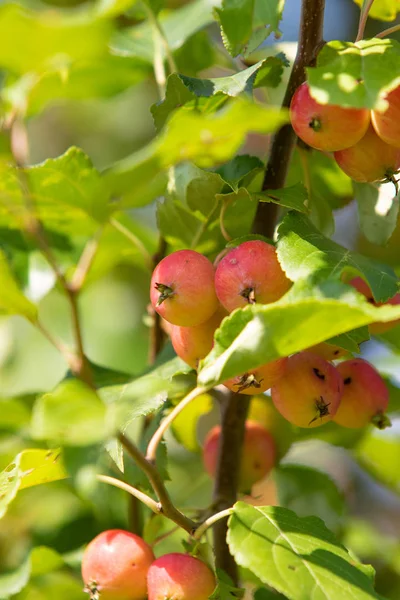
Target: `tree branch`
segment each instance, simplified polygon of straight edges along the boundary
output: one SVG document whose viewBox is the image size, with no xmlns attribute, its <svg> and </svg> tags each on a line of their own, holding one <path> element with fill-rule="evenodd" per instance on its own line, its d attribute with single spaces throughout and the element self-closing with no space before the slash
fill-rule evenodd
<svg viewBox="0 0 400 600">
<path fill-rule="evenodd" d="M 305 67 L 310 66 L 314 63 L 317 54 L 323 43 L 323 24 L 325 0 L 303 0 L 301 16 L 298 49 L 282 105 L 283 109 L 289 107 L 293 94 L 305 79 Z M 274 135 L 271 151 L 267 165 L 262 189 L 278 189 L 284 186 L 285 181 L 296 137 L 291 125 L 285 125 Z M 276 204 L 259 202 L 253 228 L 254 232 L 269 237 L 273 236 L 279 208 Z"/>
<path fill-rule="evenodd" d="M 239 470 L 244 433 L 244 426 L 247 415 L 250 400 L 249 396 L 231 393 L 227 393 L 225 397 L 219 399 L 221 414 L 221 433 L 218 463 L 213 495 L 213 512 L 220 512 L 231 508 L 236 501 Z M 214 539 L 214 551 L 216 559 L 216 566 L 224 570 L 236 584 L 238 583 L 237 566 L 229 550 L 226 539 L 227 531 L 227 518 L 217 520 L 213 527 Z"/>
<path fill-rule="evenodd" d="M 149 462 L 136 446 L 120 431 L 118 438 L 124 448 L 146 475 L 149 480 L 156 495 L 160 503 L 160 508 L 159 513 L 173 521 L 182 528 L 192 535 L 197 528 L 197 524 L 182 513 L 174 506 L 157 469 L 151 462 Z"/>
<path fill-rule="evenodd" d="M 357 42 L 363 39 L 366 25 L 368 19 L 369 13 L 374 2 L 374 0 L 367 0 L 367 2 L 365 6 L 361 11 L 359 22 L 358 30 L 356 39 L 355 41 Z"/>
<path fill-rule="evenodd" d="M 125 482 L 110 476 L 102 475 L 97 475 L 98 481 L 108 484 L 123 490 L 127 492 L 150 508 L 155 514 L 161 514 L 161 508 L 159 504 L 149 496 Z"/>
</svg>

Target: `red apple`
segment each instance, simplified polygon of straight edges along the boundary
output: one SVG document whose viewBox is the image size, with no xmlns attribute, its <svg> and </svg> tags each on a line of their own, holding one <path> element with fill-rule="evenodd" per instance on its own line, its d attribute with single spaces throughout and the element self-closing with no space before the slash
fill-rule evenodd
<svg viewBox="0 0 400 600">
<path fill-rule="evenodd" d="M 290 115 L 293 129 L 300 139 L 310 146 L 317 149 L 330 152 L 344 149 L 354 145 L 364 136 L 370 121 L 370 115 L 368 110 L 364 109 L 345 108 L 340 106 L 329 104 L 320 104 L 312 98 L 308 84 L 304 82 L 295 92 L 292 99 L 290 109 Z"/>
<path fill-rule="evenodd" d="M 265 392 L 278 382 L 281 379 L 285 372 L 287 362 L 287 358 L 282 358 L 270 362 L 262 366 L 235 377 L 224 382 L 224 385 L 234 392 L 249 395 Z"/>
<path fill-rule="evenodd" d="M 374 109 L 371 113 L 371 121 L 376 132 L 381 139 L 388 144 L 400 148 L 400 85 L 384 96 L 388 103 L 388 108 L 383 112 L 379 112 Z"/>
<path fill-rule="evenodd" d="M 171 553 L 162 556 L 153 562 L 148 572 L 148 600 L 208 600 L 216 586 L 216 581 L 214 575 L 211 570 L 204 562 L 197 558 L 185 554 L 177 553 Z"/>
</svg>

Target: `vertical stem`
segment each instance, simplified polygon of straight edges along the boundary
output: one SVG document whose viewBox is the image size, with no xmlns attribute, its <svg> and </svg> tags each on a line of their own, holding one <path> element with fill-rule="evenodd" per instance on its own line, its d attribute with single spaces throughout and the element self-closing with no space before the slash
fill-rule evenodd
<svg viewBox="0 0 400 600">
<path fill-rule="evenodd" d="M 374 2 L 374 0 L 365 0 L 363 5 L 361 9 L 361 11 L 358 30 L 356 39 L 355 41 L 357 42 L 363 39 L 366 25 L 368 19 L 369 13 Z"/>
<path fill-rule="evenodd" d="M 213 512 L 219 512 L 230 508 L 236 502 L 240 460 L 244 435 L 244 426 L 247 415 L 250 400 L 249 396 L 232 393 L 227 393 L 225 397 L 220 399 L 221 421 L 221 434 L 217 469 L 213 495 Z M 216 567 L 223 569 L 237 585 L 238 581 L 237 566 L 229 550 L 226 539 L 227 531 L 227 517 L 216 522 L 213 527 L 214 541 L 214 551 L 216 559 Z"/>
<path fill-rule="evenodd" d="M 285 109 L 289 107 L 294 92 L 305 79 L 305 67 L 312 65 L 323 42 L 323 24 L 325 0 L 303 0 L 302 7 L 298 49 L 282 105 Z M 291 125 L 285 125 L 278 131 L 274 137 L 265 175 L 262 189 L 278 189 L 284 186 L 285 181 L 296 137 Z M 259 202 L 253 228 L 253 232 L 272 237 L 274 232 L 279 208 L 276 204 Z"/>
</svg>

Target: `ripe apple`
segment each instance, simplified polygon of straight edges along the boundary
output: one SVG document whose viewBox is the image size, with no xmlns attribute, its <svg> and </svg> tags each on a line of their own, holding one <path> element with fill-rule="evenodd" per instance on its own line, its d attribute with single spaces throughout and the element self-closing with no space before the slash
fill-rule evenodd
<svg viewBox="0 0 400 600">
<path fill-rule="evenodd" d="M 215 275 L 215 289 L 219 300 L 229 313 L 237 308 L 256 303 L 264 304 L 273 302 L 281 298 L 290 287 L 291 283 L 287 278 L 280 265 L 274 246 L 261 240 L 254 240 L 245 242 L 234 248 L 219 261 Z"/>
<path fill-rule="evenodd" d="M 400 148 L 400 85 L 390 92 L 387 93 L 385 98 L 388 103 L 388 108 L 383 112 L 379 112 L 374 109 L 371 113 L 371 121 L 376 132 L 381 139 L 388 144 L 395 147 Z"/>
<path fill-rule="evenodd" d="M 272 436 L 263 426 L 256 422 L 247 420 L 245 426 L 245 430 L 241 460 L 240 465 L 238 487 L 240 491 L 247 492 L 250 490 L 253 484 L 262 479 L 269 473 L 276 463 L 276 445 Z M 204 444 L 203 457 L 205 468 L 211 477 L 215 477 L 218 461 L 218 456 L 221 433 L 221 427 L 218 425 L 211 429 L 205 440 Z"/>
<path fill-rule="evenodd" d="M 307 350 L 320 356 L 326 360 L 331 361 L 336 360 L 344 356 L 348 353 L 345 349 L 335 345 L 325 342 L 323 342 L 311 347 Z"/>
<path fill-rule="evenodd" d="M 310 352 L 302 352 L 289 357 L 285 375 L 271 390 L 271 396 L 276 408 L 289 422 L 300 427 L 316 427 L 330 421 L 334 416 L 338 409 L 343 388 L 343 383 L 334 365 L 317 355 Z"/>
<path fill-rule="evenodd" d="M 336 367 L 343 380 L 343 394 L 339 408 L 333 420 L 340 425 L 350 428 L 360 428 L 372 423 L 381 429 L 391 424 L 384 413 L 387 409 L 389 401 L 389 393 L 386 385 L 383 379 L 378 372 L 371 364 L 364 360 L 359 358 L 342 362 Z"/>
<path fill-rule="evenodd" d="M 308 84 L 304 82 L 296 91 L 293 96 L 290 107 L 290 114 L 292 126 L 298 137 L 311 147 L 328 152 L 342 150 L 354 145 L 364 136 L 370 121 L 369 110 L 363 109 L 345 108 L 337 105 L 327 104 L 321 105 L 312 98 Z"/>
<path fill-rule="evenodd" d="M 394 175 L 398 170 L 400 166 L 400 150 L 394 147 L 389 145 L 378 136 L 371 125 L 362 139 L 350 147 L 334 153 L 335 160 L 341 169 L 350 177 L 354 180 L 360 182 L 388 181 L 392 180 Z"/>
<path fill-rule="evenodd" d="M 148 571 L 155 557 L 151 548 L 142 538 L 127 531 L 117 529 L 105 531 L 100 534 L 91 541 L 85 550 L 82 561 L 82 576 L 86 589 L 94 600 L 98 598 L 102 600 L 144 600 L 147 596 L 147 585 L 146 580 Z"/>
<path fill-rule="evenodd" d="M 189 555 L 178 553 L 171 553 L 162 556 L 155 560 L 149 569 L 147 578 L 148 586 L 148 600 L 208 600 L 216 586 L 216 581 L 214 575 L 211 570 L 204 562 L 199 559 Z"/>
<path fill-rule="evenodd" d="M 153 272 L 151 283 L 150 297 L 153 308 L 165 319 L 175 325 L 190 327 L 198 325 L 208 320 L 218 309 L 218 302 L 214 287 L 214 268 L 211 262 L 203 255 L 193 250 L 179 250 L 162 259 Z"/>
<path fill-rule="evenodd" d="M 176 325 L 172 325 L 170 334 L 173 347 L 177 355 L 188 364 L 197 370 L 199 361 L 204 358 L 211 351 L 214 341 L 214 333 L 227 313 L 221 306 L 212 317 L 199 325 L 192 327 L 184 327 Z"/>
</svg>

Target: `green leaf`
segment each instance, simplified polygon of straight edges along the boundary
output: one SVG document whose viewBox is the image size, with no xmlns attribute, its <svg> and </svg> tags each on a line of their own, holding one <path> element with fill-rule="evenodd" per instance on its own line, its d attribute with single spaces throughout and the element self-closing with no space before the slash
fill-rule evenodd
<svg viewBox="0 0 400 600">
<path fill-rule="evenodd" d="M 195 378 L 190 367 L 177 358 L 176 358 L 123 386 L 113 386 L 100 390 L 101 397 L 108 404 L 107 419 L 113 429 L 120 427 L 126 428 L 132 421 L 141 416 L 145 416 L 156 411 L 168 400 L 182 397 L 195 386 Z"/>
<path fill-rule="evenodd" d="M 345 349 L 352 353 L 360 353 L 360 344 L 370 339 L 368 327 L 364 326 L 346 333 L 341 334 L 330 339 L 327 342 Z"/>
<path fill-rule="evenodd" d="M 286 596 L 281 595 L 283 594 L 278 593 L 266 588 L 259 588 L 254 594 L 254 600 L 286 600 Z"/>
<path fill-rule="evenodd" d="M 392 183 L 380 184 L 376 184 L 360 183 L 354 182 L 355 195 L 357 199 L 360 228 L 367 239 L 374 244 L 385 245 L 390 238 L 396 227 L 399 210 L 399 201 Z"/>
<path fill-rule="evenodd" d="M 100 225 L 108 217 L 107 196 L 98 173 L 85 153 L 76 147 L 71 147 L 61 156 L 55 159 L 49 159 L 39 165 L 35 165 L 26 169 L 31 200 L 35 207 L 37 216 L 44 225 L 50 229 L 67 234 L 94 233 Z M 3 164 L 1 168 L 0 189 L 0 225 L 23 230 L 28 209 L 22 193 L 16 169 L 8 167 Z"/>
<path fill-rule="evenodd" d="M 305 202 L 308 200 L 308 194 L 306 189 L 302 183 L 298 183 L 292 186 L 276 190 L 267 190 L 253 194 L 253 195 L 258 201 L 265 202 L 271 202 L 285 207 L 286 208 L 293 209 L 300 212 L 307 213 L 308 209 Z"/>
<path fill-rule="evenodd" d="M 260 0 L 223 0 L 222 7 L 214 9 L 221 28 L 221 34 L 225 46 L 232 56 L 236 56 L 243 51 L 249 53 L 256 49 L 271 33 L 275 33 L 276 38 L 280 35 L 279 29 L 279 25 L 282 15 L 284 4 L 284 0 L 272 0 L 267 3 Z"/>
<path fill-rule="evenodd" d="M 5 470 L 0 473 L 0 518 L 4 515 L 10 503 L 21 489 L 63 479 L 67 477 L 61 458 L 60 449 L 50 450 L 33 449 L 23 451 L 17 455 L 13 462 L 8 465 Z"/>
<path fill-rule="evenodd" d="M 30 71 L 43 72 L 54 60 L 58 61 L 60 69 L 71 60 L 78 60 L 94 58 L 105 54 L 111 31 L 110 23 L 103 19 L 95 19 L 88 13 L 82 13 L 69 14 L 59 11 L 47 11 L 33 12 L 14 4 L 4 4 L 0 10 L 0 37 L 2 41 L 0 52 L 0 66 L 12 72 L 22 74 Z M 19 41 L 18 52 L 15 51 L 15 39 Z"/>
<path fill-rule="evenodd" d="M 180 48 L 186 40 L 198 31 L 202 29 L 213 21 L 212 6 L 213 8 L 213 0 L 197 0 L 175 10 L 171 11 L 169 14 L 161 15 L 159 20 L 168 42 L 169 47 L 173 50 Z M 114 54 L 142 58 L 152 65 L 154 53 L 154 44 L 151 25 L 148 21 L 130 28 L 126 28 L 114 34 L 111 44 L 111 49 Z"/>
<path fill-rule="evenodd" d="M 375 19 L 378 19 L 384 21 L 391 21 L 395 19 L 397 15 L 400 11 L 400 0 L 375 0 L 369 10 L 369 16 Z M 367 5 L 366 0 L 353 0 L 358 6 L 362 6 L 362 13 Z"/>
<path fill-rule="evenodd" d="M 217 584 L 216 588 L 212 594 L 209 598 L 209 600 L 233 600 L 243 598 L 245 591 L 243 588 L 239 588 L 234 585 L 232 580 L 225 572 L 220 569 L 216 569 L 217 579 Z"/>
<path fill-rule="evenodd" d="M 175 51 L 174 56 L 178 72 L 190 76 L 195 76 L 198 72 L 203 70 L 212 66 L 215 61 L 215 50 L 209 35 L 206 31 L 202 30 L 189 37 L 183 45 Z"/>
<path fill-rule="evenodd" d="M 383 94 L 393 89 L 399 85 L 400 81 L 399 71 L 400 67 L 400 43 L 392 39 L 382 39 L 374 38 L 370 40 L 362 40 L 356 43 L 337 41 L 328 42 L 319 53 L 316 68 L 307 68 L 307 74 L 312 96 L 319 102 L 323 104 L 331 103 L 347 107 L 376 109 L 383 112 L 387 107 L 387 103 Z M 330 77 L 325 77 L 328 72 Z"/>
<path fill-rule="evenodd" d="M 344 498 L 331 478 L 326 474 L 316 469 L 300 465 L 286 463 L 275 469 L 273 477 L 276 483 L 279 505 L 292 510 L 300 517 L 315 516 L 323 520 L 328 528 L 332 530 L 337 530 L 341 523 L 345 507 Z"/>
<path fill-rule="evenodd" d="M 400 454 L 400 438 L 397 426 L 386 430 L 385 433 L 375 428 L 371 428 L 365 436 L 361 440 L 355 451 L 357 459 L 364 468 L 378 481 L 398 492 L 400 481 L 398 465 L 397 467 Z"/>
<path fill-rule="evenodd" d="M 290 62 L 284 53 L 280 52 L 275 56 L 270 56 L 263 60 L 263 64 L 257 74 L 254 84 L 254 88 L 268 87 L 273 88 L 278 87 L 282 80 L 284 69 L 290 66 Z"/>
<path fill-rule="evenodd" d="M 213 407 L 213 402 L 212 397 L 208 394 L 204 394 L 197 397 L 195 402 L 190 403 L 174 420 L 171 426 L 171 429 L 178 442 L 191 452 L 199 452 L 201 449 L 197 435 L 199 419 L 205 414 L 209 413 Z"/>
<path fill-rule="evenodd" d="M 66 379 L 57 386 L 55 390 L 39 397 L 36 402 L 33 410 L 31 428 L 31 434 L 34 439 L 54 441 L 62 445 L 81 446 L 90 445 L 107 437 L 109 430 L 106 420 L 106 408 L 94 391 L 81 381 L 76 379 Z"/>
<path fill-rule="evenodd" d="M 343 600 L 369 600 L 381 598 L 373 589 L 373 568 L 362 565 L 354 559 L 325 526 L 321 520 L 315 517 L 299 518 L 291 511 L 281 507 L 254 507 L 238 501 L 229 520 L 228 543 L 238 565 L 248 568 L 265 583 L 275 588 L 292 600 L 310 600 L 310 589 L 315 598 L 322 600 L 330 600 L 337 597 Z"/>
<path fill-rule="evenodd" d="M 333 277 L 339 279 L 344 271 L 363 276 L 369 285 L 376 301 L 383 302 L 394 296 L 397 291 L 397 277 L 391 268 L 387 266 L 350 251 L 322 235 L 305 216 L 298 213 L 290 213 L 283 220 L 278 231 L 279 238 L 277 247 L 279 260 L 288 277 L 293 281 L 297 281 L 309 277 L 316 279 L 321 279 Z"/>
<path fill-rule="evenodd" d="M 0 314 L 13 315 L 20 315 L 26 317 L 30 322 L 35 322 L 37 318 L 37 307 L 27 299 L 17 285 L 5 256 L 0 249 Z"/>
<path fill-rule="evenodd" d="M 194 161 L 197 166 L 207 168 L 230 160 L 240 147 L 249 132 L 272 133 L 288 121 L 287 111 L 264 107 L 238 98 L 231 101 L 216 114 L 206 115 L 187 112 L 183 106 L 172 115 L 162 133 L 158 138 L 140 151 L 118 162 L 103 174 L 111 195 L 119 195 L 131 190 L 133 186 L 143 190 L 154 178 L 155 174 L 170 167 L 189 160 Z"/>
<path fill-rule="evenodd" d="M 250 305 L 243 309 L 238 309 L 225 318 L 220 328 L 216 330 L 214 348 L 201 364 L 198 379 L 199 385 L 214 386 L 226 380 L 274 360 L 301 351 L 341 333 L 378 320 L 386 321 L 400 316 L 400 309 L 385 307 L 377 308 L 368 303 L 365 298 L 340 282 L 329 280 L 318 285 L 311 286 L 305 282 L 295 286 L 278 302 L 266 305 Z M 292 252 L 296 252 L 295 244 Z"/>
<path fill-rule="evenodd" d="M 233 192 L 226 194 L 217 194 L 217 199 L 225 205 L 223 216 L 223 221 L 224 227 L 228 235 L 234 239 L 245 235 L 251 228 L 257 209 L 257 203 L 254 197 L 244 188 L 239 188 L 237 193 Z"/>
<path fill-rule="evenodd" d="M 257 156 L 243 155 L 239 155 L 215 170 L 227 184 L 231 187 L 234 192 L 238 192 L 240 185 L 245 177 L 248 182 L 249 176 L 253 177 L 265 167 L 263 163 Z"/>
<path fill-rule="evenodd" d="M 9 597 L 14 595 L 21 591 L 25 587 L 29 580 L 30 576 L 31 566 L 30 557 L 28 557 L 17 569 L 9 573 L 0 575 L 0 600 L 9 600 Z"/>
<path fill-rule="evenodd" d="M 8 103 L 12 105 L 23 103 L 26 108 L 27 115 L 32 116 L 43 110 L 47 105 L 55 103 L 62 99 L 81 100 L 96 98 L 105 98 L 115 95 L 140 82 L 147 78 L 150 72 L 149 65 L 140 59 L 129 57 L 107 55 L 101 57 L 76 61 L 67 65 L 62 69 L 51 69 L 42 74 L 40 78 L 25 78 L 24 81 L 19 80 L 3 90 L 3 96 Z"/>
<path fill-rule="evenodd" d="M 30 417 L 30 411 L 25 403 L 17 398 L 11 399 L 0 399 L 0 430 L 21 430 L 29 423 Z"/>
</svg>

